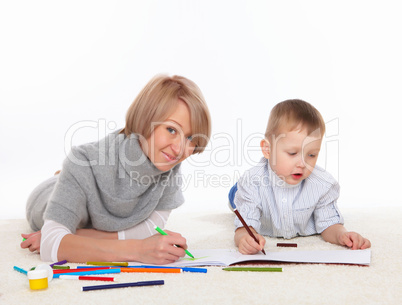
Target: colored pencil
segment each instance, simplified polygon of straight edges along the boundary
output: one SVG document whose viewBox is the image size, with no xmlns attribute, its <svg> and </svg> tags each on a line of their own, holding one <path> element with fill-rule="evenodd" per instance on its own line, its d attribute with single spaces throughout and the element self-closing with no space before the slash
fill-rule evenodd
<svg viewBox="0 0 402 305">
<path fill-rule="evenodd" d="M 56 262 L 52 264 L 49 265 L 52 267 L 55 265 L 63 265 L 67 263 L 67 260 L 61 260 L 63 261 Z"/>
<path fill-rule="evenodd" d="M 282 268 L 261 267 L 227 267 L 229 268 L 224 268 L 221 270 L 228 271 L 244 271 L 261 272 L 282 272 Z"/>
<path fill-rule="evenodd" d="M 185 267 L 181 267 L 181 268 L 183 271 L 184 272 L 202 273 L 207 273 L 207 269 L 205 268 L 199 268 Z"/>
<path fill-rule="evenodd" d="M 88 262 L 85 264 L 89 265 L 106 266 L 119 266 L 126 267 L 128 266 L 128 262 Z"/>
<path fill-rule="evenodd" d="M 25 270 L 16 266 L 14 266 L 13 269 L 25 275 L 27 275 L 28 272 Z"/>
<path fill-rule="evenodd" d="M 62 275 L 77 275 L 81 276 L 86 275 L 105 274 L 119 273 L 121 272 L 119 268 L 117 268 L 115 269 L 94 270 L 91 271 L 91 270 L 75 272 L 67 273 L 63 273 L 53 274 L 53 278 L 58 278 Z"/>
<path fill-rule="evenodd" d="M 181 273 L 183 269 L 179 268 L 120 268 L 121 272 L 124 273 L 124 272 L 131 273 L 174 273 Z"/>
<path fill-rule="evenodd" d="M 94 270 L 108 269 L 115 268 L 120 268 L 117 266 L 90 266 L 84 265 L 86 266 L 77 266 L 77 270 L 83 269 Z"/>
<path fill-rule="evenodd" d="M 207 273 L 207 269 L 205 268 L 201 268 L 183 267 L 174 267 L 160 266 L 144 265 L 141 265 L 137 266 L 128 266 L 128 268 L 157 268 L 174 269 L 178 268 L 182 269 L 183 272 L 188 272 L 203 273 Z"/>
<path fill-rule="evenodd" d="M 82 291 L 87 291 L 105 289 L 112 289 L 117 288 L 134 287 L 147 286 L 160 285 L 164 285 L 164 280 L 157 280 L 155 281 L 150 281 L 136 282 L 126 283 L 112 284 L 104 285 L 90 286 L 86 286 L 82 287 Z"/>
<path fill-rule="evenodd" d="M 59 279 L 63 279 L 80 280 L 85 280 L 102 281 L 115 281 L 114 277 L 105 277 L 87 276 L 86 276 L 68 275 L 60 275 Z"/>
<path fill-rule="evenodd" d="M 234 212 L 237 216 L 247 231 L 250 236 L 259 244 L 259 242 L 258 240 L 253 233 L 249 227 L 240 214 L 237 209 L 234 209 Z M 266 254 L 264 249 L 263 249 L 261 251 L 265 256 Z"/>
<path fill-rule="evenodd" d="M 70 266 L 61 266 L 56 265 L 52 266 L 53 269 L 58 270 L 64 270 L 71 269 Z"/>
<path fill-rule="evenodd" d="M 162 235 L 168 235 L 168 234 L 157 226 L 155 226 L 155 230 L 158 232 Z M 194 257 L 188 250 L 184 250 L 186 254 L 192 258 L 194 258 Z M 182 247 L 178 245 L 174 245 L 177 247 L 182 248 Z"/>
<path fill-rule="evenodd" d="M 86 271 L 103 270 L 115 269 L 118 267 L 94 267 L 92 268 L 86 268 L 68 269 L 63 269 L 53 270 L 53 273 L 56 274 L 65 273 L 82 272 Z"/>
<path fill-rule="evenodd" d="M 277 247 L 297 247 L 297 243 L 277 243 Z"/>
</svg>

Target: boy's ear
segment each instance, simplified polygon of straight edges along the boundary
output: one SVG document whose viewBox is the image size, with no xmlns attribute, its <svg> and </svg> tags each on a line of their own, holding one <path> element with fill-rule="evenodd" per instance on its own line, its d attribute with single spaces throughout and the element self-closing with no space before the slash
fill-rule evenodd
<svg viewBox="0 0 402 305">
<path fill-rule="evenodd" d="M 270 158 L 270 142 L 269 144 L 268 140 L 264 139 L 262 141 L 261 139 L 260 145 L 262 152 L 265 158 L 268 159 Z"/>
</svg>

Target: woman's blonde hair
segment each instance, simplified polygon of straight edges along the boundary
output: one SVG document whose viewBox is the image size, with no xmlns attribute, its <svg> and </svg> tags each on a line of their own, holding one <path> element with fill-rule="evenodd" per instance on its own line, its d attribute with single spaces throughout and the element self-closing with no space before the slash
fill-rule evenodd
<svg viewBox="0 0 402 305">
<path fill-rule="evenodd" d="M 153 131 L 154 123 L 163 122 L 173 113 L 179 100 L 185 102 L 189 108 L 193 142 L 197 146 L 193 153 L 202 153 L 209 142 L 211 131 L 211 123 L 210 114 L 206 102 L 200 89 L 193 81 L 181 76 L 155 75 L 141 91 L 135 99 L 127 111 L 125 128 L 121 132 L 128 136 L 134 133 L 142 136 L 147 139 L 150 137 Z"/>
<path fill-rule="evenodd" d="M 277 104 L 271 111 L 265 134 L 265 138 L 270 141 L 272 136 L 276 136 L 280 132 L 288 131 L 292 131 L 300 127 L 307 128 L 308 134 L 310 134 L 315 131 L 319 131 L 322 137 L 325 132 L 325 123 L 319 111 L 312 105 L 300 99 L 290 99 Z"/>
</svg>

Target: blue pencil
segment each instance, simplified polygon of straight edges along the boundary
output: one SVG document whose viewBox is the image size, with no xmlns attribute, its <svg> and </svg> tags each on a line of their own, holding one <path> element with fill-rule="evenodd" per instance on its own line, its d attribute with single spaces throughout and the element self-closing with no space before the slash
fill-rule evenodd
<svg viewBox="0 0 402 305">
<path fill-rule="evenodd" d="M 105 269 L 89 271 L 79 271 L 75 272 L 61 273 L 55 274 L 54 273 L 53 278 L 59 278 L 60 275 L 85 275 L 104 274 L 119 273 L 122 271 L 118 268 L 114 269 Z"/>
<path fill-rule="evenodd" d="M 166 268 L 175 269 L 180 268 L 184 272 L 203 273 L 207 273 L 207 269 L 206 268 L 202 268 L 182 267 L 177 267 L 161 266 L 143 265 L 140 265 L 136 266 L 128 266 L 124 268 Z M 77 266 L 77 269 L 82 269 L 97 268 L 96 266 Z M 116 268 L 115 266 L 103 266 L 105 267 Z"/>
<path fill-rule="evenodd" d="M 14 266 L 13 269 L 25 275 L 27 275 L 27 271 L 23 269 L 16 266 Z"/>
<path fill-rule="evenodd" d="M 164 280 L 155 280 L 157 281 L 153 281 L 133 282 L 128 283 L 110 284 L 102 285 L 90 286 L 86 286 L 82 287 L 82 291 L 98 290 L 103 289 L 123 288 L 128 287 L 150 286 L 157 285 L 164 285 Z"/>
<path fill-rule="evenodd" d="M 196 268 L 185 267 L 181 268 L 183 271 L 184 272 L 188 272 L 203 273 L 207 273 L 207 269 L 205 268 Z"/>
</svg>

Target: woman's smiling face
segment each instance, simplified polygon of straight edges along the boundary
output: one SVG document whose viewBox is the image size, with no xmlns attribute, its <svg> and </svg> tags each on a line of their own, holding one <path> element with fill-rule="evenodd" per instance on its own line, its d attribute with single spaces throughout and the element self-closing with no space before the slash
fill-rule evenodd
<svg viewBox="0 0 402 305">
<path fill-rule="evenodd" d="M 191 141 L 192 132 L 191 128 L 190 111 L 186 103 L 179 99 L 176 108 L 172 114 L 163 122 L 155 122 L 154 129 L 150 137 L 140 144 L 145 154 L 154 165 L 155 167 L 164 172 L 169 170 L 187 158 L 194 152 L 195 146 Z"/>
</svg>

